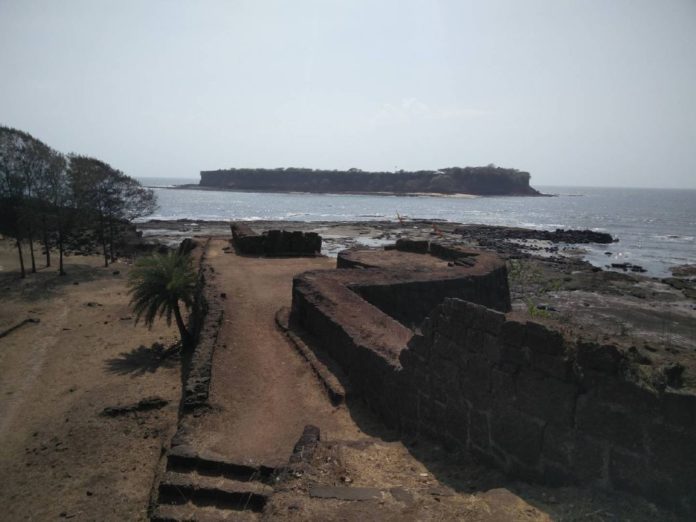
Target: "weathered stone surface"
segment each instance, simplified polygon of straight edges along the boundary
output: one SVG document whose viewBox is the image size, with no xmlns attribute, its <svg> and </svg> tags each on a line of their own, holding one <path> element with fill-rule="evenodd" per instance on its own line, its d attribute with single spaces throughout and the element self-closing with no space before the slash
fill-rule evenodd
<svg viewBox="0 0 696 522">
<path fill-rule="evenodd" d="M 573 482 L 590 483 L 600 481 L 604 475 L 606 453 L 605 446 L 575 430 L 571 428 L 548 425 L 544 431 L 543 446 L 542 451 L 545 461 L 552 463 L 547 472 L 556 474 L 560 481 L 562 475 L 564 479 L 560 482 L 550 482 L 557 485 Z M 563 470 L 562 474 L 559 469 Z"/>
<path fill-rule="evenodd" d="M 405 504 L 409 506 L 413 504 L 414 500 L 413 494 L 401 487 L 393 487 L 389 489 L 389 491 L 394 499 Z"/>
<path fill-rule="evenodd" d="M 306 425 L 300 438 L 293 448 L 293 452 L 290 458 L 290 462 L 291 464 L 303 462 L 309 462 L 313 456 L 320 439 L 320 431 L 318 427 L 311 425 Z"/>
<path fill-rule="evenodd" d="M 429 247 L 429 241 L 425 240 L 414 240 L 402 238 L 397 240 L 395 245 L 398 250 L 417 253 L 424 254 L 428 253 Z"/>
<path fill-rule="evenodd" d="M 519 409 L 550 423 L 566 426 L 572 426 L 574 421 L 574 412 L 575 400 L 578 390 L 576 385 L 563 382 L 552 377 L 547 377 L 532 371 L 521 371 L 516 380 L 516 401 Z"/>
<path fill-rule="evenodd" d="M 490 447 L 490 432 L 488 414 L 485 412 L 481 412 L 474 410 L 471 411 L 470 436 L 470 443 L 483 451 L 488 451 Z"/>
<path fill-rule="evenodd" d="M 577 399 L 576 414 L 576 427 L 585 433 L 600 438 L 613 441 L 620 446 L 632 451 L 640 451 L 644 449 L 643 444 L 644 440 L 643 425 L 632 414 L 615 405 L 599 402 L 593 395 L 582 395 Z"/>
<path fill-rule="evenodd" d="M 525 326 L 526 328 L 526 333 L 524 342 L 524 346 L 530 347 L 533 351 L 540 352 L 552 355 L 561 355 L 564 351 L 564 342 L 563 337 L 559 332 L 553 331 L 542 325 L 534 322 L 527 322 Z"/>
<path fill-rule="evenodd" d="M 310 256 L 315 255 L 321 251 L 322 238 L 317 233 L 309 232 L 278 230 L 271 230 L 263 234 L 258 234 L 245 223 L 240 222 L 230 224 L 234 244 L 239 253 L 247 255 L 290 256 Z"/>
<path fill-rule="evenodd" d="M 541 452 L 543 428 L 543 423 L 511 408 L 504 408 L 491 418 L 491 431 L 493 443 L 525 464 L 532 465 L 537 463 Z"/>
<path fill-rule="evenodd" d="M 577 346 L 577 358 L 578 364 L 587 370 L 594 370 L 614 374 L 618 371 L 620 363 L 622 359 L 621 355 L 615 346 L 607 345 L 600 345 L 596 343 L 579 342 Z"/>
<path fill-rule="evenodd" d="M 696 424 L 696 396 L 686 392 L 678 390 L 666 390 L 662 396 L 662 401 L 661 408 L 665 419 L 668 423 L 687 428 L 694 428 Z"/>
</svg>

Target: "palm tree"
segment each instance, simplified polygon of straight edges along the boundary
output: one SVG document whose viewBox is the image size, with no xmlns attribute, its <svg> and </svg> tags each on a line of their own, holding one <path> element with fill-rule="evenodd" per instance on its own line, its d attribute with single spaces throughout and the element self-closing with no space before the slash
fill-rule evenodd
<svg viewBox="0 0 696 522">
<path fill-rule="evenodd" d="M 147 327 L 152 327 L 155 319 L 164 315 L 169 326 L 173 315 L 184 347 L 189 349 L 192 340 L 181 315 L 180 302 L 188 309 L 193 305 L 196 276 L 192 266 L 192 261 L 189 253 L 175 252 L 170 252 L 166 254 L 157 254 L 138 260 L 130 273 L 128 285 L 131 297 L 131 305 L 136 315 L 136 324 L 142 318 Z"/>
</svg>

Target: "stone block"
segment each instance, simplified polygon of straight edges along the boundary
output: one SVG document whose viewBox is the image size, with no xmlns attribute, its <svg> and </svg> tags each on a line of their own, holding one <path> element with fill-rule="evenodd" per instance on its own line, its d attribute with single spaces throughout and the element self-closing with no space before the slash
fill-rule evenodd
<svg viewBox="0 0 696 522">
<path fill-rule="evenodd" d="M 432 393 L 434 398 L 444 403 L 457 402 L 459 374 L 458 366 L 451 364 L 434 364 L 430 366 L 431 387 Z"/>
<path fill-rule="evenodd" d="M 530 346 L 530 361 L 533 368 L 549 376 L 565 381 L 573 381 L 573 360 L 564 355 L 550 354 L 536 350 Z"/>
<path fill-rule="evenodd" d="M 680 483 L 687 484 L 696 491 L 696 433 L 692 430 L 674 427 L 663 423 L 653 422 L 647 428 L 650 467 L 679 477 Z"/>
<path fill-rule="evenodd" d="M 468 435 L 470 427 L 470 412 L 468 406 L 464 405 L 452 406 L 448 405 L 445 412 L 445 423 L 442 429 L 449 434 L 451 438 L 457 441 L 457 449 L 466 449 L 467 445 Z"/>
<path fill-rule="evenodd" d="M 508 368 L 512 371 L 517 371 L 519 368 L 529 366 L 528 355 L 524 349 L 518 345 L 504 343 L 500 345 L 500 366 Z"/>
<path fill-rule="evenodd" d="M 426 368 L 427 362 L 423 355 L 422 346 L 423 340 L 421 336 L 420 340 L 415 341 L 413 340 L 409 343 L 409 347 L 401 351 L 399 358 L 401 365 L 405 368 Z"/>
<path fill-rule="evenodd" d="M 510 408 L 500 408 L 491 418 L 491 438 L 493 443 L 500 448 L 525 464 L 532 466 L 538 463 L 541 452 L 542 444 L 543 424 L 536 419 Z"/>
<path fill-rule="evenodd" d="M 516 393 L 515 388 L 515 382 L 513 374 L 502 371 L 496 367 L 491 370 L 491 395 L 496 404 L 512 404 L 515 400 Z"/>
<path fill-rule="evenodd" d="M 500 333 L 501 337 L 501 340 L 504 344 L 516 347 L 520 347 L 524 345 L 526 340 L 527 329 L 524 324 L 514 321 L 506 321 L 501 327 Z"/>
<path fill-rule="evenodd" d="M 499 364 L 501 357 L 501 344 L 499 336 L 494 335 L 487 333 L 485 333 L 482 339 L 481 354 L 482 352 L 491 364 Z"/>
<path fill-rule="evenodd" d="M 483 353 L 487 334 L 483 331 L 478 329 L 473 328 L 469 328 L 465 334 L 465 344 L 467 351 L 481 353 Z"/>
<path fill-rule="evenodd" d="M 559 465 L 553 462 L 543 461 L 542 468 L 543 482 L 553 487 L 559 487 L 574 484 L 577 482 L 576 478 L 572 475 L 571 471 L 568 467 Z"/>
<path fill-rule="evenodd" d="M 661 398 L 661 410 L 666 422 L 674 425 L 693 429 L 696 425 L 696 396 L 692 393 L 679 390 L 674 390 L 668 389 L 663 394 Z"/>
<path fill-rule="evenodd" d="M 634 453 L 623 451 L 614 447 L 610 452 L 609 465 L 609 479 L 612 486 L 616 488 L 638 494 L 645 494 L 650 488 L 650 469 L 647 462 L 643 456 Z"/>
<path fill-rule="evenodd" d="M 475 410 L 471 410 L 470 419 L 470 444 L 487 453 L 490 449 L 490 433 L 488 413 Z"/>
<path fill-rule="evenodd" d="M 524 344 L 529 347 L 534 351 L 542 352 L 552 355 L 559 355 L 564 353 L 565 349 L 563 336 L 558 332 L 549 329 L 541 324 L 532 322 L 526 322 L 526 332 Z"/>
<path fill-rule="evenodd" d="M 502 313 L 483 305 L 457 298 L 449 298 L 444 301 L 446 301 L 452 317 L 457 323 L 469 327 L 496 335 L 500 335 L 500 330 L 505 320 L 505 315 Z"/>
<path fill-rule="evenodd" d="M 516 398 L 517 406 L 524 412 L 542 419 L 547 422 L 564 426 L 572 426 L 574 421 L 575 400 L 578 392 L 577 386 L 569 383 L 528 370 L 524 370 L 516 377 Z"/>
<path fill-rule="evenodd" d="M 428 253 L 429 247 L 429 241 L 425 240 L 414 240 L 402 238 L 396 241 L 396 249 L 401 251 L 417 253 L 424 254 Z"/>
<path fill-rule="evenodd" d="M 577 429 L 585 434 L 602 439 L 610 443 L 634 452 L 644 451 L 644 428 L 642 420 L 637 418 L 633 413 L 613 404 L 603 402 L 593 395 L 585 394 L 579 397 L 576 404 L 575 425 Z"/>
<path fill-rule="evenodd" d="M 489 363 L 483 356 L 476 354 L 470 354 L 460 371 L 459 388 L 464 399 L 469 400 L 476 408 L 486 408 L 491 400 L 490 389 L 490 382 L 491 368 Z"/>
<path fill-rule="evenodd" d="M 584 483 L 601 481 L 605 470 L 606 446 L 580 433 L 576 430 L 552 425 L 548 425 L 544 431 L 543 446 L 542 452 L 545 460 L 564 469 L 567 476 L 572 477 L 574 482 Z"/>
<path fill-rule="evenodd" d="M 462 350 L 461 346 L 454 343 L 447 337 L 439 332 L 435 334 L 433 342 L 431 346 L 431 361 L 437 359 L 441 359 L 449 361 L 453 361 L 457 355 Z"/>
<path fill-rule="evenodd" d="M 499 454 L 497 459 L 492 450 L 486 451 L 473 446 L 471 446 L 469 450 L 470 454 L 475 461 L 482 464 L 494 467 L 499 467 L 505 469 L 507 465 L 507 457 L 503 454 Z"/>
<path fill-rule="evenodd" d="M 582 377 L 581 383 L 598 401 L 613 404 L 618 408 L 634 412 L 635 416 L 650 417 L 660 415 L 660 398 L 657 392 L 647 387 L 644 383 L 635 381 L 635 377 L 630 374 L 613 376 L 594 372 L 585 372 Z"/>
<path fill-rule="evenodd" d="M 596 343 L 582 342 L 577 342 L 577 353 L 576 357 L 578 365 L 584 370 L 593 370 L 613 375 L 617 373 L 623 357 L 615 345 L 601 345 Z"/>
<path fill-rule="evenodd" d="M 511 476 L 529 482 L 541 482 L 543 479 L 543 469 L 541 465 L 536 463 L 532 464 L 521 461 L 515 458 L 510 458 L 507 469 L 507 473 Z"/>
</svg>

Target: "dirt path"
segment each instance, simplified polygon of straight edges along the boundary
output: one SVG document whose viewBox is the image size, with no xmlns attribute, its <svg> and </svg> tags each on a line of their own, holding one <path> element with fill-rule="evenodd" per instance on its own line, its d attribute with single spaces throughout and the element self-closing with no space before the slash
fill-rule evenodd
<svg viewBox="0 0 696 522">
<path fill-rule="evenodd" d="M 335 267 L 335 260 L 326 258 L 282 258 L 268 259 L 250 258 L 223 253 L 222 249 L 228 242 L 214 241 L 210 244 L 209 259 L 216 272 L 219 286 L 227 294 L 225 324 L 221 332 L 221 343 L 215 355 L 210 399 L 216 411 L 214 415 L 206 415 L 201 424 L 202 443 L 204 447 L 233 459 L 258 463 L 279 464 L 286 462 L 304 426 L 311 423 L 320 427 L 323 436 L 335 438 L 353 438 L 361 433 L 345 409 L 331 406 L 325 392 L 307 364 L 293 349 L 275 323 L 275 314 L 280 307 L 290 305 L 292 276 L 307 270 Z"/>
</svg>

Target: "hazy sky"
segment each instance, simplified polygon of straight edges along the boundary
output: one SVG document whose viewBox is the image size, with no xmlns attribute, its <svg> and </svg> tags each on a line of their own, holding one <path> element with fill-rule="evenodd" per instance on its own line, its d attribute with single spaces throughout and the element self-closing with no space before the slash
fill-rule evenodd
<svg viewBox="0 0 696 522">
<path fill-rule="evenodd" d="M 317 168 L 412 169 L 491 164 L 531 171 L 533 184 L 696 187 L 696 0 L 590 0 L 430 1 L 384 0 L 250 1 L 0 0 L 0 123 L 24 129 L 59 150 L 93 155 L 134 176 L 197 177 L 200 170 L 221 168 L 299 166 Z"/>
</svg>

